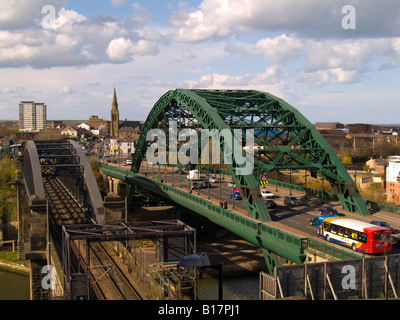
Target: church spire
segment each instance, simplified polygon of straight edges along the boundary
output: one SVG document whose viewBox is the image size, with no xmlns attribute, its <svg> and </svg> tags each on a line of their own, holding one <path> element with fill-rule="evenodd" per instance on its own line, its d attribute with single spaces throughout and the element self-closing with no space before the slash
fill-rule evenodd
<svg viewBox="0 0 400 320">
<path fill-rule="evenodd" d="M 114 86 L 114 93 L 113 97 L 112 108 L 113 110 L 116 109 L 118 110 L 118 105 L 116 93 L 116 89 Z"/>
<path fill-rule="evenodd" d="M 119 125 L 119 113 L 117 99 L 115 86 L 114 88 L 114 92 L 112 106 L 111 114 L 110 129 L 110 133 L 111 137 L 118 137 Z"/>
</svg>

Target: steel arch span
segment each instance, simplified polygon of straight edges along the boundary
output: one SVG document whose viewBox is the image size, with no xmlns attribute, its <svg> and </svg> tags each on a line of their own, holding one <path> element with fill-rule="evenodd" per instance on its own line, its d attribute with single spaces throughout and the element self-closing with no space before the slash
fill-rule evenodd
<svg viewBox="0 0 400 320">
<path fill-rule="evenodd" d="M 268 93 L 251 90 L 202 90 L 178 89 L 169 91 L 162 96 L 153 107 L 146 120 L 134 154 L 131 171 L 137 173 L 149 147 L 154 141 L 148 141 L 148 134 L 153 129 L 161 129 L 166 135 L 166 147 L 163 151 L 172 150 L 168 147 L 170 130 L 169 125 L 172 121 L 176 123 L 178 132 L 184 129 L 192 129 L 198 132 L 205 129 L 218 131 L 229 130 L 233 137 L 238 128 L 242 134 L 243 142 L 250 139 L 245 133 L 252 132 L 254 144 L 254 169 L 251 173 L 243 174 L 237 174 L 238 170 L 244 166 L 235 158 L 233 150 L 226 150 L 226 139 L 221 139 L 219 143 L 220 154 L 232 153 L 233 157 L 232 163 L 224 163 L 233 180 L 239 188 L 246 208 L 251 217 L 265 221 L 271 221 L 268 211 L 260 195 L 259 186 L 259 178 L 261 174 L 267 174 L 273 170 L 280 169 L 297 169 L 310 170 L 312 177 L 319 175 L 330 183 L 338 197 L 344 209 L 364 215 L 370 215 L 366 205 L 356 187 L 354 182 L 332 148 L 311 123 L 296 109 L 283 100 Z M 202 152 L 200 142 L 198 154 Z M 242 156 L 246 153 L 242 149 Z"/>
</svg>

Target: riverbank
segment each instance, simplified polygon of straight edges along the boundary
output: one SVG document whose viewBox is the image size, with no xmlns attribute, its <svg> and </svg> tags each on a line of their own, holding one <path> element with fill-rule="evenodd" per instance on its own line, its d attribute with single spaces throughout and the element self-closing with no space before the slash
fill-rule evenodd
<svg viewBox="0 0 400 320">
<path fill-rule="evenodd" d="M 2 252 L 4 253 L 0 253 L 0 270 L 16 273 L 24 275 L 29 275 L 30 273 L 30 269 L 28 263 L 30 262 L 19 262 L 18 259 L 18 253 L 16 252 Z"/>
</svg>

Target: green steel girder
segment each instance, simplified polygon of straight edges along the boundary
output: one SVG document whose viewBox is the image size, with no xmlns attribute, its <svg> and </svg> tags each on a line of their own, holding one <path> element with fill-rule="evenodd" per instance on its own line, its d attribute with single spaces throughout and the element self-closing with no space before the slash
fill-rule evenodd
<svg viewBox="0 0 400 320">
<path fill-rule="evenodd" d="M 216 129 L 220 131 L 231 128 L 222 120 L 216 109 L 209 105 L 206 100 L 197 94 L 197 91 L 192 90 L 178 89 L 180 90 L 170 91 L 163 96 L 155 105 L 151 111 L 146 121 L 135 152 L 132 168 L 132 172 L 138 172 L 139 168 L 147 147 L 146 138 L 147 132 L 151 129 L 157 127 L 162 119 L 163 115 L 166 111 L 181 105 L 192 114 L 202 128 L 211 130 Z M 246 209 L 251 217 L 265 221 L 271 221 L 268 210 L 259 194 L 259 182 L 253 174 L 243 175 L 237 175 L 235 161 L 231 164 L 227 164 L 228 171 L 236 185 L 240 186 L 241 192 Z M 221 155 L 224 153 L 222 141 L 220 144 Z"/>
<path fill-rule="evenodd" d="M 260 148 L 255 155 L 255 172 L 262 174 L 278 169 L 305 169 L 320 173 L 324 179 L 328 180 L 337 194 L 343 207 L 347 210 L 364 215 L 370 215 L 365 202 L 361 197 L 352 179 L 331 147 L 311 123 L 297 110 L 281 99 L 267 93 L 251 90 L 196 90 L 178 89 L 166 93 L 155 104 L 146 121 L 135 152 L 132 170 L 137 173 L 147 148 L 146 135 L 149 130 L 160 126 L 166 126 L 168 117 L 175 117 L 177 108 L 187 119 L 189 125 L 218 130 L 239 128 L 244 129 L 254 129 L 256 145 Z M 270 221 L 270 217 L 267 209 L 259 195 L 257 178 L 252 174 L 245 176 L 236 176 L 235 171 L 235 162 L 231 165 L 227 165 L 228 170 L 236 184 L 242 187 L 243 194 L 248 196 L 244 200 L 247 211 L 251 217 L 265 221 Z M 219 148 L 223 151 L 222 142 Z"/>
</svg>

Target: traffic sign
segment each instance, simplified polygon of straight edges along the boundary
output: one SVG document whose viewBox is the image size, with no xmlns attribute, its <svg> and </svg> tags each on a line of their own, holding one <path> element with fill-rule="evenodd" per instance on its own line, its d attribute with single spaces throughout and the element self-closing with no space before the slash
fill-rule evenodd
<svg viewBox="0 0 400 320">
<path fill-rule="evenodd" d="M 268 184 L 267 176 L 266 174 L 262 174 L 261 178 L 260 179 L 260 185 L 263 186 L 266 184 Z"/>
</svg>

